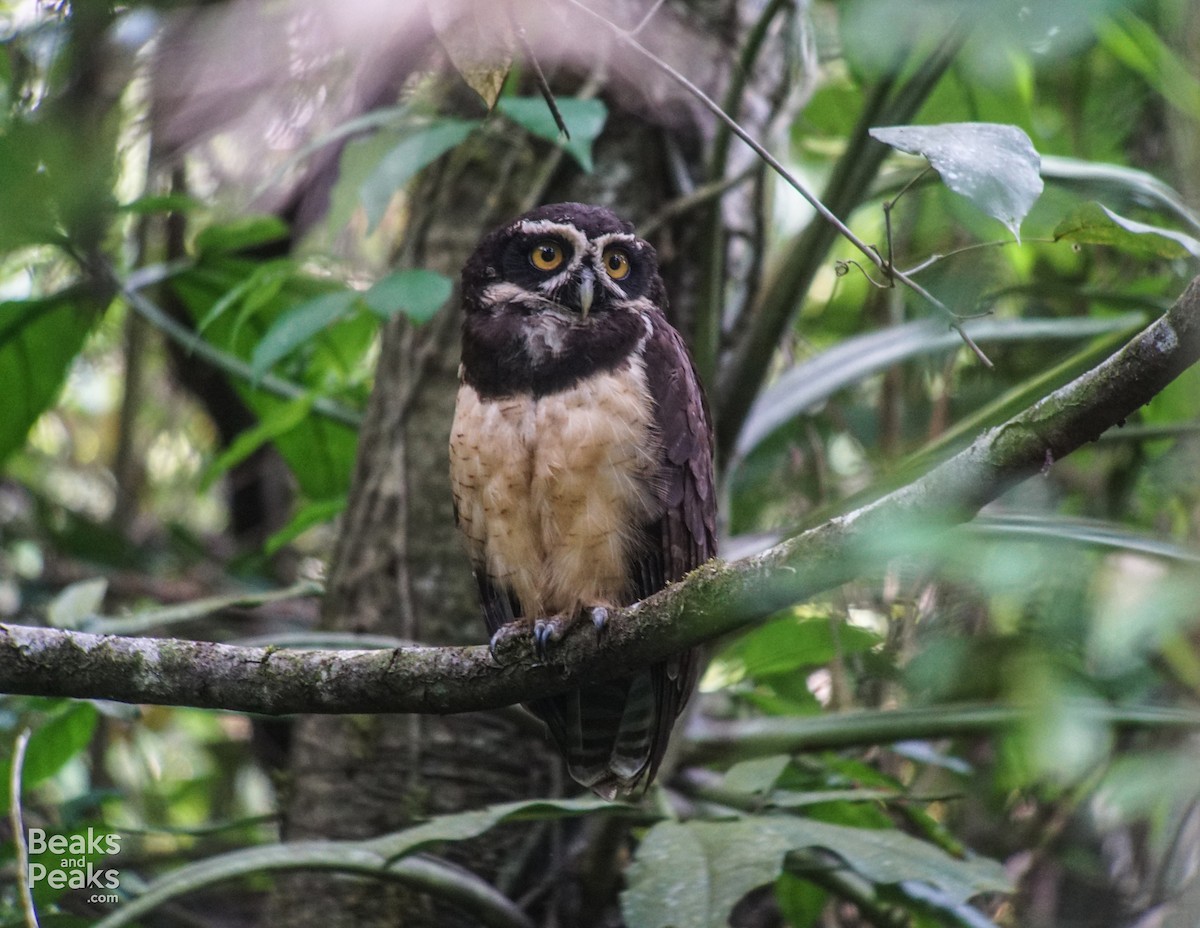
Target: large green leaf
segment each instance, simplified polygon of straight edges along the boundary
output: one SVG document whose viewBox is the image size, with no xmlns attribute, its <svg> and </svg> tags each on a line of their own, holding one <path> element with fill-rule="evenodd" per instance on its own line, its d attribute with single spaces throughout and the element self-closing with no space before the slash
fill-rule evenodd
<svg viewBox="0 0 1200 928">
<path fill-rule="evenodd" d="M 892 829 L 861 829 L 787 816 L 752 816 L 724 822 L 661 822 L 646 835 L 627 873 L 627 889 L 622 895 L 622 908 L 627 921 L 643 928 L 725 928 L 733 906 L 751 890 L 779 879 L 792 852 L 815 849 L 835 855 L 848 869 L 875 884 L 896 885 L 912 882 L 936 886 L 945 899 L 960 904 L 979 894 L 1012 890 L 1000 864 L 985 858 L 958 860 L 935 847 Z M 792 871 L 803 875 L 802 867 Z"/>
<path fill-rule="evenodd" d="M 3 399 L 3 412 L 0 416 L 0 462 L 23 444 L 30 428 L 41 414 L 55 402 L 72 362 L 99 315 L 84 299 L 74 294 L 60 294 L 46 299 L 0 303 L 0 395 Z"/>
<path fill-rule="evenodd" d="M 897 126 L 870 129 L 871 136 L 899 150 L 924 156 L 949 188 L 972 201 L 976 206 L 1008 227 L 1019 240 L 1019 226 L 1044 188 L 1040 173 L 1040 157 L 1025 132 L 1015 126 L 986 123 L 953 123 L 931 126 Z"/>
</svg>

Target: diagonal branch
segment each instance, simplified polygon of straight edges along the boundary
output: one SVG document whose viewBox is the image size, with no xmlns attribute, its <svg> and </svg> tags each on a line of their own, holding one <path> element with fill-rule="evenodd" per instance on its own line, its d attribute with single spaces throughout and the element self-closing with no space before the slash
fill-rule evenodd
<svg viewBox="0 0 1200 928">
<path fill-rule="evenodd" d="M 1200 281 L 1197 277 L 1171 309 L 1106 361 L 974 442 L 908 486 L 733 565 L 713 561 L 671 588 L 611 616 L 603 641 L 597 641 L 589 622 L 558 645 L 550 664 L 536 664 L 531 653 L 502 653 L 503 665 L 496 665 L 485 647 L 455 648 L 411 647 L 372 651 L 313 651 L 239 647 L 191 641 L 102 636 L 51 629 L 0 624 L 0 688 L 1 692 L 191 706 L 272 714 L 368 712 L 448 713 L 497 707 L 541 696 L 589 680 L 612 676 L 760 620 L 774 612 L 872 570 L 885 559 L 930 544 L 1014 484 L 1038 473 L 1131 415 L 1200 357 Z"/>
</svg>

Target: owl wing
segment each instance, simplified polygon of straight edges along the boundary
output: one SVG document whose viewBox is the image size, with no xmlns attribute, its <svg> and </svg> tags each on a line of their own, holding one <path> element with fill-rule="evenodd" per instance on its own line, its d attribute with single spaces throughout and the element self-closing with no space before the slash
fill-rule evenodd
<svg viewBox="0 0 1200 928">
<path fill-rule="evenodd" d="M 632 567 L 639 601 L 675 581 L 716 555 L 717 541 L 714 466 L 714 438 L 707 407 L 692 360 L 678 332 L 655 314 L 643 355 L 648 391 L 654 404 L 654 420 L 661 446 L 659 468 L 655 480 L 662 511 L 661 517 L 646 528 L 646 545 Z"/>
<path fill-rule="evenodd" d="M 656 486 L 662 508 L 660 516 L 644 528 L 644 543 L 630 568 L 638 601 L 678 580 L 717 554 L 716 491 L 714 472 L 714 436 L 706 403 L 693 362 L 678 332 L 656 315 L 653 319 L 643 358 L 647 375 L 647 387 L 655 408 L 655 422 L 661 447 Z M 664 755 L 674 723 L 692 689 L 699 668 L 695 649 L 689 649 L 649 668 L 655 708 L 652 721 L 646 778 L 652 780 Z"/>
</svg>

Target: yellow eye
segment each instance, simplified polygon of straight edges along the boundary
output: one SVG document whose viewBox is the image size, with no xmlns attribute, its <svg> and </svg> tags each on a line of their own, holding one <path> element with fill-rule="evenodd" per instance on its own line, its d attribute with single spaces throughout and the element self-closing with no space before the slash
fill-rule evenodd
<svg viewBox="0 0 1200 928">
<path fill-rule="evenodd" d="M 530 260 L 534 267 L 543 271 L 552 271 L 558 268 L 563 262 L 564 256 L 562 247 L 553 241 L 543 241 L 534 246 L 530 254 Z"/>
<path fill-rule="evenodd" d="M 618 281 L 627 277 L 631 269 L 629 259 L 625 251 L 618 248 L 608 248 L 603 254 L 602 259 L 605 270 L 611 278 Z"/>
</svg>

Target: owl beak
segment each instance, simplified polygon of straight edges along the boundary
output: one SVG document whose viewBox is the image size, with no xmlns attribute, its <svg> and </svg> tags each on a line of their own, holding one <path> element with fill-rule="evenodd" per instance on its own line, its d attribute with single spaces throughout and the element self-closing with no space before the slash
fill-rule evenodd
<svg viewBox="0 0 1200 928">
<path fill-rule="evenodd" d="M 586 318 L 593 302 L 595 277 L 592 269 L 584 267 L 581 272 L 577 287 L 578 304 L 582 318 Z"/>
</svg>

